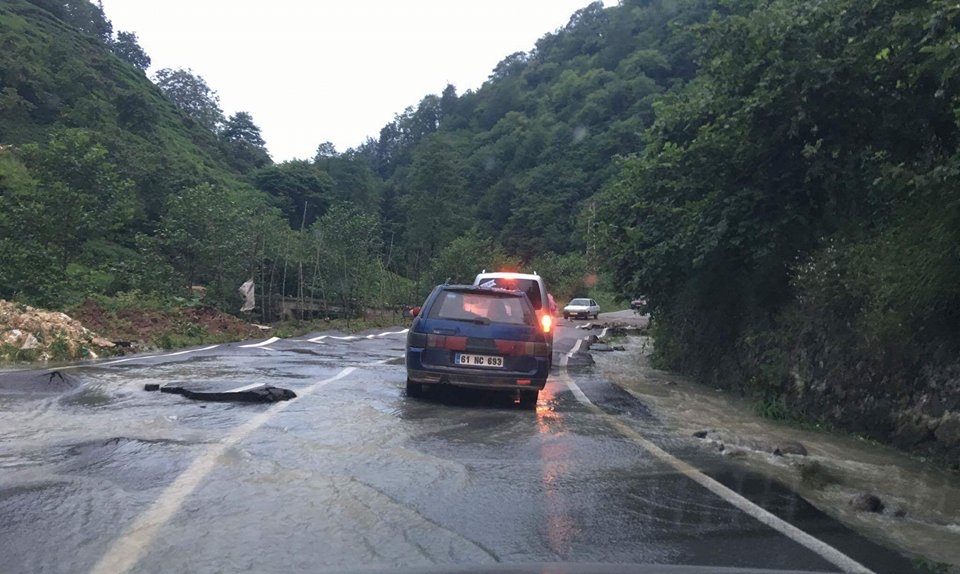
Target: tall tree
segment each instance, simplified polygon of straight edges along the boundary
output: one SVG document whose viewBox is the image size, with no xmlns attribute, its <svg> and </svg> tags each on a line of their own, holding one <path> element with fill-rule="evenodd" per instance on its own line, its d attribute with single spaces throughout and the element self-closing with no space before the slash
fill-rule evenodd
<svg viewBox="0 0 960 574">
<path fill-rule="evenodd" d="M 105 43 L 110 44 L 112 37 L 112 23 L 106 18 L 101 1 L 95 3 L 88 0 L 61 0 L 62 11 L 59 15 L 69 24 L 86 33 L 95 36 Z"/>
<path fill-rule="evenodd" d="M 139 69 L 145 71 L 151 66 L 151 59 L 139 44 L 137 35 L 133 32 L 119 31 L 116 38 L 110 44 L 111 50 L 118 56 Z"/>
<path fill-rule="evenodd" d="M 235 168 L 244 173 L 263 167 L 272 163 L 271 159 L 267 151 L 265 142 L 261 136 L 260 129 L 254 122 L 252 116 L 247 112 L 241 111 L 231 116 L 225 121 L 221 130 L 218 134 L 227 158 Z"/>
<path fill-rule="evenodd" d="M 405 227 L 404 243 L 414 270 L 418 277 L 428 266 L 430 261 L 438 252 L 458 235 L 460 230 L 466 228 L 473 212 L 473 207 L 467 199 L 463 162 L 452 137 L 444 134 L 434 134 L 418 149 L 406 180 L 407 192 L 403 206 L 407 219 Z"/>
<path fill-rule="evenodd" d="M 192 70 L 164 68 L 158 71 L 154 76 L 154 82 L 177 107 L 204 127 L 212 132 L 217 132 L 224 120 L 217 93 L 208 86 L 206 82 L 201 76 L 193 74 Z"/>
</svg>

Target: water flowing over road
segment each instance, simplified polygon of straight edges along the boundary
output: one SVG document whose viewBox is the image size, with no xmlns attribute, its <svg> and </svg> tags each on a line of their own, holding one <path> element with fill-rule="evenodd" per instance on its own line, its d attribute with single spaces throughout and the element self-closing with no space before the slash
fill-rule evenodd
<svg viewBox="0 0 960 574">
<path fill-rule="evenodd" d="M 417 400 L 404 396 L 404 328 L 348 336 L 332 333 L 207 347 L 65 366 L 57 370 L 71 386 L 46 393 L 0 392 L 0 552 L 3 572 L 315 572 L 427 566 L 541 563 L 684 564 L 839 572 L 910 572 L 911 562 L 830 520 L 784 486 L 703 452 L 691 438 L 665 430 L 644 401 L 606 380 L 582 349 L 585 333 L 566 321 L 557 334 L 554 369 L 535 411 L 521 410 L 508 395 L 438 389 Z M 293 390 L 297 399 L 265 404 L 195 401 L 177 395 L 144 391 L 145 385 L 174 383 L 225 389 L 264 383 Z M 7 381 L 39 376 L 35 371 L 0 373 Z"/>
</svg>

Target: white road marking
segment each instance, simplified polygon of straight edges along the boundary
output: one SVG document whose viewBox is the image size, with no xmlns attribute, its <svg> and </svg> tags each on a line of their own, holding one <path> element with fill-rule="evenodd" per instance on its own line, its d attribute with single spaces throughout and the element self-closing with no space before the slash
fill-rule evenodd
<svg viewBox="0 0 960 574">
<path fill-rule="evenodd" d="M 240 348 L 251 348 L 264 347 L 280 340 L 279 337 L 274 336 L 264 341 L 254 344 L 240 345 Z"/>
<path fill-rule="evenodd" d="M 221 345 L 214 345 L 202 348 L 191 349 L 165 354 L 141 355 L 100 363 L 81 363 L 59 367 L 55 370 L 62 370 L 73 369 L 83 367 L 96 366 L 107 366 L 119 364 L 131 361 L 154 358 L 159 358 L 183 355 L 185 354 L 210 350 L 218 347 Z"/>
<path fill-rule="evenodd" d="M 214 345 L 202 348 L 191 349 L 165 354 L 141 355 L 100 363 L 81 363 L 59 367 L 56 370 L 65 370 L 91 366 L 110 366 L 143 359 L 168 357 L 209 350 L 219 347 L 221 345 Z M 354 336 L 320 336 L 306 340 L 315 343 L 319 343 L 328 338 L 345 341 L 364 339 L 372 339 L 406 334 L 410 329 L 404 329 L 400 331 L 389 331 L 377 334 L 368 335 L 364 337 Z M 269 351 L 277 351 L 267 346 L 281 340 L 281 338 L 275 336 L 258 343 L 239 345 L 239 348 L 260 348 Z"/>
<path fill-rule="evenodd" d="M 371 334 L 363 337 L 351 335 L 347 336 L 343 336 L 323 335 L 306 340 L 313 343 L 320 343 L 327 339 L 330 339 L 344 341 L 352 341 L 362 339 L 369 339 L 367 340 L 395 335 L 402 335 L 407 333 L 410 329 L 404 329 L 400 331 L 390 331 L 377 334 Z"/>
<path fill-rule="evenodd" d="M 299 399 L 312 393 L 321 387 L 345 377 L 354 371 L 355 367 L 347 367 L 335 376 L 317 382 L 302 391 L 297 398 L 277 403 L 236 428 L 219 443 L 212 445 L 191 464 L 174 482 L 170 484 L 148 510 L 143 513 L 118 537 L 91 571 L 92 574 L 125 574 L 133 569 L 161 530 L 181 508 L 184 502 L 213 470 L 224 453 Z"/>
<path fill-rule="evenodd" d="M 355 340 L 359 338 L 355 336 L 347 336 L 343 337 L 326 335 L 328 336 L 320 336 L 309 339 L 308 338 L 308 342 L 319 343 L 327 339 L 332 339 L 346 341 Z"/>
<path fill-rule="evenodd" d="M 582 339 L 578 339 L 573 349 L 561 357 L 559 379 L 568 387 L 576 398 L 592 412 L 601 416 L 621 434 L 646 450 L 654 456 L 740 510 L 812 551 L 847 573 L 860 574 L 874 574 L 871 570 L 833 547 L 778 517 L 706 475 L 691 465 L 671 455 L 657 446 L 618 418 L 607 413 L 591 402 L 568 374 L 566 368 L 569 358 L 579 350 Z"/>
<path fill-rule="evenodd" d="M 165 357 L 176 356 L 196 352 L 211 350 L 216 348 L 221 345 L 213 345 L 204 348 L 194 349 L 190 349 L 182 351 L 166 354 L 158 355 L 158 357 Z"/>
<path fill-rule="evenodd" d="M 405 334 L 409 332 L 408 328 L 400 331 L 390 332 L 384 332 L 377 335 L 377 337 L 384 337 L 394 335 L 400 335 Z"/>
</svg>

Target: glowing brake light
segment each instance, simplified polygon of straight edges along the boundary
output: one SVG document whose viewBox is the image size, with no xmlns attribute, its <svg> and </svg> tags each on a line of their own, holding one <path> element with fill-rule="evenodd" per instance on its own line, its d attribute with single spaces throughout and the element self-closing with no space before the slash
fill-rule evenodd
<svg viewBox="0 0 960 574">
<path fill-rule="evenodd" d="M 542 329 L 544 333 L 548 333 L 551 331 L 553 324 L 553 318 L 548 314 L 542 314 L 540 320 Z"/>
</svg>

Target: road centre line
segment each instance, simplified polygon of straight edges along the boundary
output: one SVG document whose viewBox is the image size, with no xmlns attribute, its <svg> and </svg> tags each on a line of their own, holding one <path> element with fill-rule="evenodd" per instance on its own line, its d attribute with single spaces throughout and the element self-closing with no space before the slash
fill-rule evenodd
<svg viewBox="0 0 960 574">
<path fill-rule="evenodd" d="M 182 507 L 185 501 L 214 469 L 223 454 L 299 399 L 326 385 L 343 378 L 355 371 L 356 367 L 347 367 L 334 376 L 314 383 L 293 399 L 275 404 L 236 428 L 221 441 L 212 445 L 192 462 L 190 466 L 171 483 L 146 511 L 140 515 L 113 543 L 91 571 L 92 574 L 125 574 L 133 569 L 161 530 Z"/>
<path fill-rule="evenodd" d="M 840 551 L 750 501 L 738 493 L 728 488 L 691 465 L 673 456 L 660 448 L 618 418 L 605 412 L 590 400 L 568 374 L 567 365 L 570 357 L 578 352 L 583 339 L 579 339 L 572 350 L 562 356 L 559 362 L 560 372 L 557 378 L 564 383 L 577 399 L 593 413 L 601 416 L 622 435 L 643 448 L 660 460 L 702 486 L 733 506 L 820 556 L 846 573 L 859 574 L 874 574 L 872 571 Z"/>
<path fill-rule="evenodd" d="M 139 355 L 134 356 L 101 363 L 80 363 L 59 367 L 55 370 L 63 370 L 94 366 L 94 367 L 109 366 L 137 360 L 156 358 L 160 358 L 183 355 L 185 354 L 210 350 L 221 346 L 218 344 L 202 348 L 191 349 L 165 354 Z"/>
<path fill-rule="evenodd" d="M 343 341 L 351 341 L 363 339 L 367 339 L 368 340 L 383 337 L 406 334 L 410 329 L 404 329 L 400 331 L 389 331 L 377 334 L 371 334 L 363 337 L 352 335 L 345 336 L 323 335 L 312 338 L 307 340 L 308 342 L 319 343 L 327 339 L 331 339 Z"/>
<path fill-rule="evenodd" d="M 194 349 L 190 349 L 182 351 L 167 354 L 159 355 L 159 357 L 165 357 L 176 356 L 196 352 L 211 350 L 216 348 L 221 345 L 213 345 L 204 348 Z"/>
<path fill-rule="evenodd" d="M 275 336 L 268 339 L 258 343 L 244 345 L 240 345 L 240 348 L 251 348 L 264 347 L 280 340 L 280 338 Z"/>
</svg>

